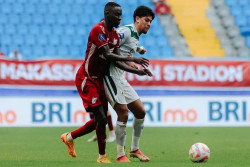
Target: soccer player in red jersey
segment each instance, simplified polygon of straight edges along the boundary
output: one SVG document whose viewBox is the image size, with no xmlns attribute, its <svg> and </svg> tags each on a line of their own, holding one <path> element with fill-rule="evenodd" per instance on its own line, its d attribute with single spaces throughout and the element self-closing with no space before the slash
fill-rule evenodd
<svg viewBox="0 0 250 167">
<path fill-rule="evenodd" d="M 96 130 L 99 152 L 99 156 L 97 160 L 98 163 L 110 163 L 110 162 L 105 154 L 106 140 L 106 131 L 107 117 L 108 103 L 105 94 L 103 82 L 103 77 L 108 66 L 109 62 L 119 61 L 121 62 L 126 61 L 134 62 L 143 66 L 148 66 L 149 60 L 142 57 L 128 57 L 120 56 L 119 45 L 119 36 L 114 27 L 118 27 L 121 21 L 122 10 L 119 4 L 112 2 L 110 2 L 105 5 L 104 14 L 104 21 L 94 25 L 89 35 L 86 54 L 84 62 L 77 72 L 75 81 L 78 92 L 82 99 L 85 108 L 87 112 L 91 112 L 94 114 L 94 118 L 89 121 L 83 126 L 70 133 L 65 133 L 61 135 L 61 140 L 66 144 L 69 154 L 73 157 L 77 157 L 74 148 L 74 140 L 78 137 L 82 136 Z M 135 69 L 128 66 L 124 63 L 125 64 L 118 66 L 126 71 L 135 73 L 139 75 L 147 75 L 151 74 L 148 70 L 144 69 Z"/>
</svg>

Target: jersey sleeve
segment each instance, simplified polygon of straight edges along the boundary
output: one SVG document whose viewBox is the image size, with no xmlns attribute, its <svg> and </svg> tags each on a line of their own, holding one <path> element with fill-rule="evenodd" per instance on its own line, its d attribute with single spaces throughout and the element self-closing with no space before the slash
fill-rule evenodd
<svg viewBox="0 0 250 167">
<path fill-rule="evenodd" d="M 127 39 L 131 36 L 131 32 L 129 28 L 125 27 L 122 27 L 117 30 L 119 34 L 120 41 L 120 45 L 124 44 Z"/>
<path fill-rule="evenodd" d="M 90 37 L 92 42 L 99 48 L 109 43 L 107 41 L 107 37 L 106 35 L 102 29 L 102 27 L 100 26 L 94 26 L 92 30 L 91 29 Z"/>
</svg>

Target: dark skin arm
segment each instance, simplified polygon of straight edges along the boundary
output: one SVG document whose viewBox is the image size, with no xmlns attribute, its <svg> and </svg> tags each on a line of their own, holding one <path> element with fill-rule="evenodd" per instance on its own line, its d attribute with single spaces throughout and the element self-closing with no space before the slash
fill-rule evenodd
<svg viewBox="0 0 250 167">
<path fill-rule="evenodd" d="M 114 53 L 110 52 L 110 50 L 108 46 L 109 45 L 105 45 L 101 47 L 99 51 L 101 52 L 99 53 L 102 53 L 105 58 L 111 62 L 120 61 L 126 62 L 127 61 L 134 62 L 143 66 L 144 67 L 149 65 L 149 60 L 143 57 L 128 57 L 120 56 L 118 53 L 119 48 L 116 47 Z"/>
<path fill-rule="evenodd" d="M 152 74 L 149 70 L 144 68 L 145 69 L 142 69 L 134 68 L 130 66 L 125 62 L 120 61 L 116 61 L 115 63 L 114 61 L 114 65 L 119 68 L 123 70 L 128 72 L 133 73 L 140 75 L 147 75 L 151 77 L 152 75 Z M 115 48 L 114 53 L 118 54 L 119 56 L 120 54 L 120 50 L 119 48 Z M 122 55 L 121 57 L 123 57 Z"/>
</svg>

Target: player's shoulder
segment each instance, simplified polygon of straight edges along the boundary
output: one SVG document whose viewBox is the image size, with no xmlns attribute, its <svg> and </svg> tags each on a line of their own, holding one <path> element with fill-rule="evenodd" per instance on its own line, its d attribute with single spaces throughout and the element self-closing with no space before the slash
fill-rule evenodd
<svg viewBox="0 0 250 167">
<path fill-rule="evenodd" d="M 94 32 L 98 31 L 99 32 L 103 32 L 101 33 L 105 34 L 105 29 L 103 24 L 102 23 L 101 21 L 100 23 L 96 24 L 93 26 L 91 31 Z"/>
<path fill-rule="evenodd" d="M 131 32 L 131 27 L 133 27 L 133 25 L 131 24 L 127 25 L 125 25 L 117 29 L 117 30 L 119 33 L 122 32 Z"/>
</svg>

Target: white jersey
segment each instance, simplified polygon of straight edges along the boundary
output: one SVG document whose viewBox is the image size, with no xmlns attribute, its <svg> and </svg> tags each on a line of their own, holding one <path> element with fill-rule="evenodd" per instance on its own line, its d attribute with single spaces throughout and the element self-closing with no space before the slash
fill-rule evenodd
<svg viewBox="0 0 250 167">
<path fill-rule="evenodd" d="M 118 30 L 117 28 L 117 30 L 120 36 L 120 48 L 121 56 L 129 56 L 133 57 L 135 55 L 139 42 L 139 35 L 134 24 L 131 24 L 120 27 Z M 112 76 L 116 78 L 125 78 L 124 70 L 119 69 L 121 68 L 115 67 L 113 63 L 111 63 L 110 66 L 108 75 Z"/>
</svg>

